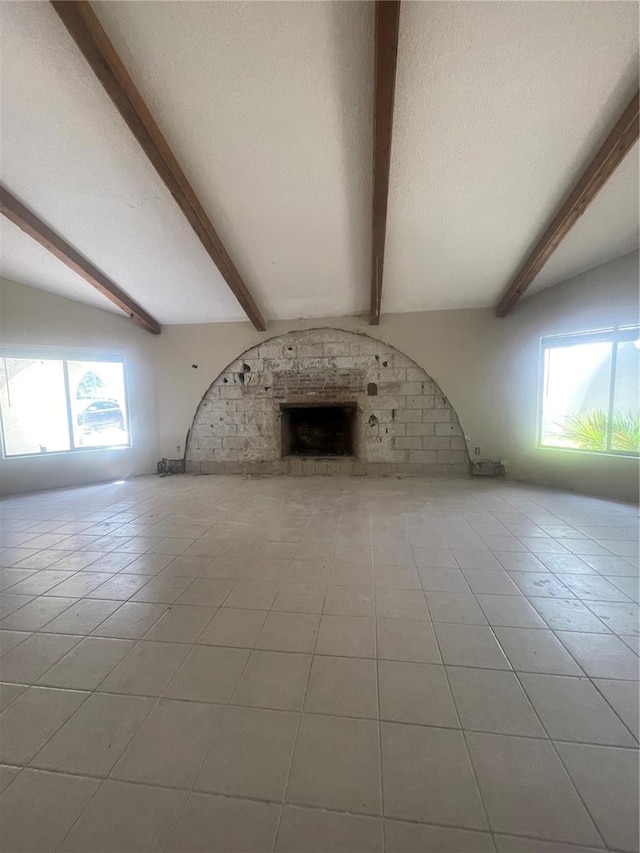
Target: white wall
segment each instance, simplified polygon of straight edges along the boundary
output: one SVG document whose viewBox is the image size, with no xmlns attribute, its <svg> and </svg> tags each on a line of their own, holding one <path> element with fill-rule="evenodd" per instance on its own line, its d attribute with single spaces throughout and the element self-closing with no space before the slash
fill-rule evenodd
<svg viewBox="0 0 640 853">
<path fill-rule="evenodd" d="M 12 345 L 123 350 L 126 358 L 130 411 L 130 427 L 134 443 L 132 447 L 112 450 L 90 450 L 30 457 L 0 458 L 0 495 L 85 483 L 113 480 L 154 471 L 159 454 L 159 437 L 153 351 L 158 341 L 124 317 L 14 283 L 0 280 L 0 345 Z"/>
<path fill-rule="evenodd" d="M 105 479 L 118 467 L 121 475 L 155 470 L 155 459 L 183 455 L 186 435 L 200 400 L 220 371 L 247 349 L 268 338 L 295 329 L 330 327 L 365 332 L 396 347 L 422 366 L 448 396 L 468 437 L 471 454 L 478 445 L 484 458 L 507 459 L 510 477 L 629 500 L 638 498 L 638 461 L 627 458 L 536 447 L 539 342 L 542 336 L 638 322 L 638 253 L 626 256 L 524 300 L 506 319 L 497 318 L 492 308 L 385 315 L 377 329 L 361 318 L 327 318 L 323 320 L 271 322 L 266 333 L 257 332 L 249 323 L 166 326 L 156 339 L 116 316 L 16 285 L 4 285 L 4 317 L 0 322 L 0 337 L 13 343 L 119 346 L 126 350 L 132 366 L 130 404 L 137 435 L 144 436 L 145 447 L 137 446 L 115 459 L 106 454 L 95 467 L 75 460 L 63 469 L 54 459 L 6 460 L 0 466 L 0 478 L 10 469 L 9 491 L 60 485 L 60 476 L 76 477 L 75 482 Z M 152 391 L 153 377 L 156 385 L 155 404 Z"/>
</svg>

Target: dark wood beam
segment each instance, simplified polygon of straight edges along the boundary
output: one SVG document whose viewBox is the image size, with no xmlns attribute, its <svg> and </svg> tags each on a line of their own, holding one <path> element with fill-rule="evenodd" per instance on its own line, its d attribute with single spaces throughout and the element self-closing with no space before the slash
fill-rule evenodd
<svg viewBox="0 0 640 853">
<path fill-rule="evenodd" d="M 637 91 L 602 146 L 562 204 L 551 222 L 510 283 L 497 307 L 497 316 L 502 317 L 508 314 L 527 289 L 575 223 L 584 213 L 597 194 L 638 139 L 639 131 L 639 93 Z"/>
<path fill-rule="evenodd" d="M 394 102 L 400 11 L 400 0 L 376 0 L 375 7 L 374 107 L 373 126 L 373 183 L 370 323 L 378 326 L 380 318 L 385 245 Z"/>
<path fill-rule="evenodd" d="M 96 289 L 125 313 L 136 323 L 153 334 L 161 334 L 161 325 L 130 297 L 57 234 L 41 221 L 37 216 L 18 201 L 7 189 L 0 185 L 0 213 L 15 224 Z"/>
<path fill-rule="evenodd" d="M 254 326 L 259 330 L 266 329 L 266 323 L 254 299 L 241 277 L 185 175 L 90 5 L 82 0 L 51 0 L 52 5 L 152 164 L 167 187 L 204 247 Z"/>
</svg>

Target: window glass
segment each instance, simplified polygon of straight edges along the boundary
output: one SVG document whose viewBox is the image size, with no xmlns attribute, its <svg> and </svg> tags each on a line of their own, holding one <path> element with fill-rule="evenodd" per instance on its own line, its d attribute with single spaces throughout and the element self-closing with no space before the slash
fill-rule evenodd
<svg viewBox="0 0 640 853">
<path fill-rule="evenodd" d="M 638 454 L 640 450 L 640 341 L 637 328 L 626 327 L 578 335 L 543 339 L 543 372 L 540 441 L 542 445 L 597 452 Z"/>
<path fill-rule="evenodd" d="M 546 349 L 541 438 L 544 445 L 603 451 L 607 449 L 607 426 L 609 403 L 612 342 L 596 342 L 563 347 L 553 347 Z"/>
<path fill-rule="evenodd" d="M 63 366 L 62 361 L 13 358 L 2 358 L 0 362 L 0 399 L 6 455 L 31 454 L 70 450 L 70 441 Z"/>
<path fill-rule="evenodd" d="M 113 362 L 68 361 L 68 368 L 73 430 L 73 438 L 75 447 L 100 446 L 116 446 L 129 444 L 129 435 L 127 419 L 123 364 Z"/>
<path fill-rule="evenodd" d="M 121 361 L 66 360 L 43 358 L 20 358 L 0 356 L 0 407 L 4 452 L 5 456 L 27 455 L 102 447 L 117 447 L 131 444 L 127 410 L 124 365 Z"/>
<path fill-rule="evenodd" d="M 635 452 L 640 452 L 640 409 L 639 400 L 640 378 L 640 338 L 633 341 L 623 341 L 617 344 L 617 348 L 613 410 L 611 430 L 611 448 L 618 451 Z"/>
</svg>

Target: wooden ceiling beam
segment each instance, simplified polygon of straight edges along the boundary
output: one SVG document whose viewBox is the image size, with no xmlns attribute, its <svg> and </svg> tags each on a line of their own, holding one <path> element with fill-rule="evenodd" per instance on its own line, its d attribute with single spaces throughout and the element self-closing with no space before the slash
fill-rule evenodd
<svg viewBox="0 0 640 853">
<path fill-rule="evenodd" d="M 0 213 L 16 225 L 96 289 L 141 327 L 154 334 L 160 334 L 161 330 L 160 324 L 120 288 L 45 224 L 31 211 L 19 202 L 7 189 L 0 185 Z"/>
<path fill-rule="evenodd" d="M 373 128 L 373 189 L 370 323 L 377 326 L 380 321 L 381 303 L 384 262 L 393 119 L 400 11 L 400 0 L 376 0 L 375 7 L 374 107 Z"/>
<path fill-rule="evenodd" d="M 52 5 L 150 161 L 167 187 L 215 265 L 254 326 L 259 330 L 265 330 L 266 322 L 250 292 L 233 263 L 200 202 L 123 64 L 89 3 L 82 0 L 50 0 Z"/>
<path fill-rule="evenodd" d="M 522 296 L 577 220 L 582 216 L 597 194 L 638 139 L 639 131 L 639 92 L 636 92 L 602 146 L 578 181 L 569 193 L 544 233 L 519 269 L 506 290 L 496 310 L 498 318 L 507 315 Z"/>
</svg>

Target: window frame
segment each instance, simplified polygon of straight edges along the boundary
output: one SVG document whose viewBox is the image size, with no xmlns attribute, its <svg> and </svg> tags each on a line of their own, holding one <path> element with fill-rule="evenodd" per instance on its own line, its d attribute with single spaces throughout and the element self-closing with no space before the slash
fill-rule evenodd
<svg viewBox="0 0 640 853">
<path fill-rule="evenodd" d="M 544 336 L 540 339 L 537 426 L 537 449 L 563 451 L 593 455 L 598 457 L 612 456 L 636 459 L 640 457 L 640 452 L 618 450 L 611 447 L 612 433 L 612 419 L 615 397 L 615 382 L 618 344 L 625 342 L 634 341 L 640 337 L 640 325 L 621 325 L 603 329 L 581 332 Z M 603 451 L 569 447 L 542 443 L 543 437 L 542 433 L 544 398 L 546 371 L 546 352 L 551 349 L 562 348 L 584 344 L 605 343 L 612 343 L 609 383 L 607 449 Z"/>
<path fill-rule="evenodd" d="M 134 447 L 130 416 L 128 371 L 125 351 L 79 348 L 69 348 L 17 345 L 12 346 L 0 346 L 0 361 L 6 358 L 57 361 L 62 363 L 65 391 L 65 403 L 70 449 L 39 452 L 8 454 L 7 449 L 3 410 L 0 404 L 0 449 L 3 460 L 26 459 L 92 452 L 117 451 L 125 451 Z M 69 378 L 68 363 L 79 361 L 117 363 L 122 365 L 124 393 L 124 412 L 126 420 L 128 441 L 117 445 L 110 444 L 98 445 L 76 446 L 75 442 Z"/>
</svg>

